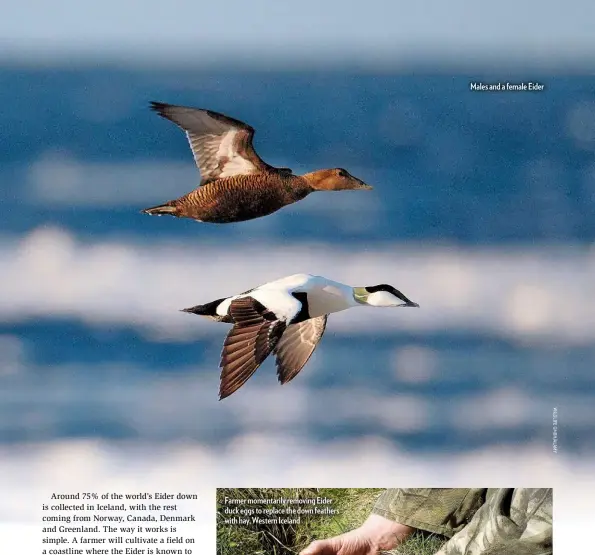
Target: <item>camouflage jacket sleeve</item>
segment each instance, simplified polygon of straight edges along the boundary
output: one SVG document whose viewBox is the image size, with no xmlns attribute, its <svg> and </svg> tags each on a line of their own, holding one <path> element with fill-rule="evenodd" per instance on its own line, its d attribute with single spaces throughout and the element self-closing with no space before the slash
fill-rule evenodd
<svg viewBox="0 0 595 555">
<path fill-rule="evenodd" d="M 486 489 L 438 489 L 405 488 L 407 489 L 388 489 L 381 494 L 374 507 L 373 512 L 390 519 L 415 528 L 451 537 L 465 526 L 471 519 L 477 510 L 485 502 Z"/>
<path fill-rule="evenodd" d="M 552 555 L 552 490 L 544 488 L 505 488 L 493 489 L 487 489 L 486 501 L 477 511 L 469 524 L 451 538 L 435 555 Z"/>
</svg>

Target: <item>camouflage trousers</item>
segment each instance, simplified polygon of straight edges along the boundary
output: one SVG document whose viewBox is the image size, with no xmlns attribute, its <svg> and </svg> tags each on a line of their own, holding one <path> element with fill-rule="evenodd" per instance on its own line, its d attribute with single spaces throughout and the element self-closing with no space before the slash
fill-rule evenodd
<svg viewBox="0 0 595 555">
<path fill-rule="evenodd" d="M 497 489 L 398 489 L 386 490 L 380 497 L 374 508 L 374 512 L 415 528 L 447 536 L 449 539 L 436 555 L 552 555 L 552 490 L 535 488 Z"/>
</svg>

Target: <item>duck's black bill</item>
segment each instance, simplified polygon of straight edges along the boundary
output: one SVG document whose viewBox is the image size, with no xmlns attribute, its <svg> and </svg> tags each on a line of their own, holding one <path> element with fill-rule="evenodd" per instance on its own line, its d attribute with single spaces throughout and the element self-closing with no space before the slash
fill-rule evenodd
<svg viewBox="0 0 595 555">
<path fill-rule="evenodd" d="M 405 302 L 402 304 L 397 306 L 404 307 L 418 307 L 419 309 L 419 304 L 416 303 L 412 301 L 407 297 L 400 291 L 393 288 L 392 293 L 398 298 Z"/>
</svg>

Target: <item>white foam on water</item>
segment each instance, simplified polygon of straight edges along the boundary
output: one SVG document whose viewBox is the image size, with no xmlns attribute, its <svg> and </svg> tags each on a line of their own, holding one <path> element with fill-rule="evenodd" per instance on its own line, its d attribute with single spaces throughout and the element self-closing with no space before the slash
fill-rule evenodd
<svg viewBox="0 0 595 555">
<path fill-rule="evenodd" d="M 0 259 L 3 269 L 4 286 L 0 290 L 0 322 L 13 323 L 35 318 L 69 318 L 93 325 L 115 324 L 132 327 L 163 340 L 187 340 L 220 331 L 212 322 L 179 313 L 179 309 L 240 292 L 279 277 L 302 272 L 317 274 L 353 285 L 393 284 L 421 305 L 421 309 L 374 310 L 369 308 L 355 309 L 331 316 L 332 333 L 376 334 L 410 330 L 420 334 L 445 330 L 459 330 L 490 334 L 526 344 L 580 345 L 595 342 L 595 249 L 566 246 L 472 249 L 423 245 L 385 244 L 373 249 L 358 245 L 350 249 L 302 243 L 291 247 L 277 243 L 227 246 L 195 241 L 140 243 L 121 241 L 80 242 L 65 229 L 43 227 L 19 239 L 4 237 L 0 242 Z"/>
<path fill-rule="evenodd" d="M 554 487 L 554 531 L 557 554 L 574 553 L 576 548 L 587 544 L 590 523 L 595 515 L 595 462 L 593 458 L 571 459 L 560 453 L 556 455 L 531 445 L 513 449 L 494 447 L 457 456 L 416 456 L 397 449 L 388 442 L 372 437 L 346 442 L 315 443 L 275 435 L 247 434 L 217 448 L 188 443 L 145 444 L 125 443 L 114 444 L 82 440 L 0 447 L 0 536 L 11 545 L 11 554 L 29 554 L 41 546 L 40 506 L 51 493 L 103 492 L 193 492 L 200 496 L 194 510 L 197 520 L 195 546 L 199 553 L 215 553 L 215 487 L 550 487 Z"/>
</svg>

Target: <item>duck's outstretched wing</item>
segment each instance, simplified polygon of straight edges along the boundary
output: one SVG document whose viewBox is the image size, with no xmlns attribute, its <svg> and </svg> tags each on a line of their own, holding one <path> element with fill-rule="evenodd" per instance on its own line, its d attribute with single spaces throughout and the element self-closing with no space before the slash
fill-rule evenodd
<svg viewBox="0 0 595 555">
<path fill-rule="evenodd" d="M 285 384 L 294 378 L 300 371 L 309 359 L 323 335 L 326 327 L 328 315 L 310 319 L 294 324 L 289 325 L 278 342 L 275 348 L 277 371 L 278 378 L 281 384 Z"/>
<path fill-rule="evenodd" d="M 247 381 L 275 347 L 286 328 L 285 322 L 278 319 L 276 315 L 258 301 L 251 297 L 242 297 L 232 301 L 230 308 L 230 316 L 234 322 L 234 326 L 225 339 L 220 364 L 221 369 L 219 399 L 227 397 L 233 393 Z"/>
<path fill-rule="evenodd" d="M 263 161 L 254 150 L 252 142 L 254 133 L 254 128 L 240 121 L 216 112 L 202 109 L 167 104 L 156 102 L 151 102 L 151 108 L 163 117 L 175 123 L 185 131 L 194 155 L 195 161 L 201 173 L 201 185 L 220 178 L 243 174 L 252 174 L 275 169 Z"/>
</svg>

